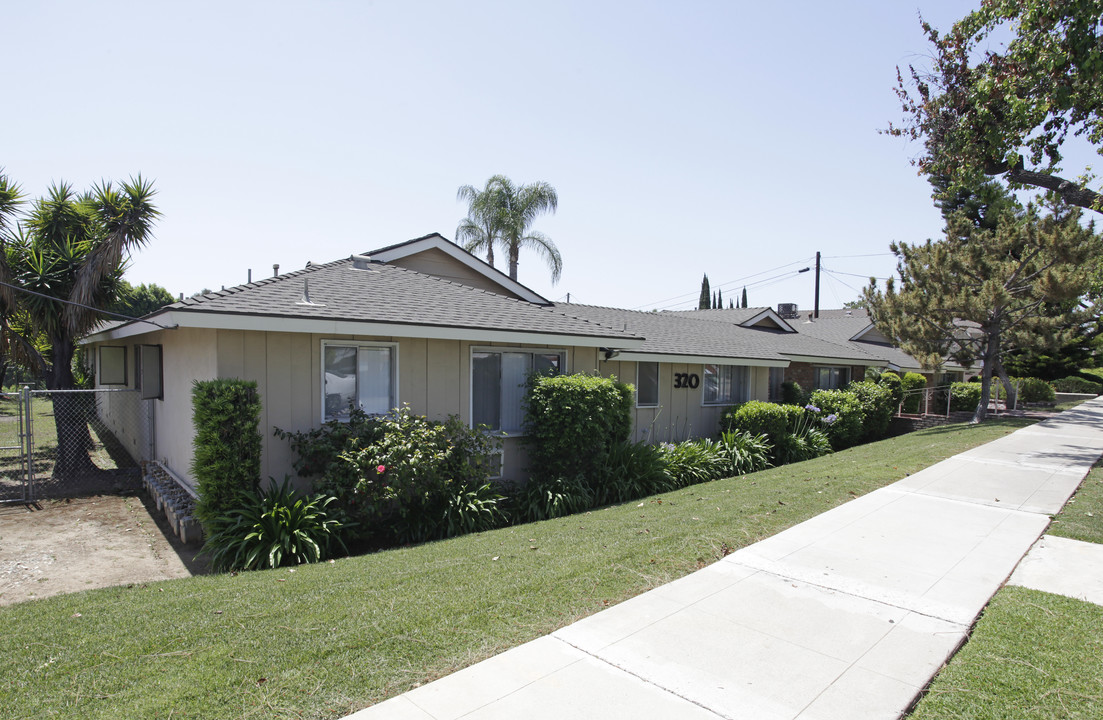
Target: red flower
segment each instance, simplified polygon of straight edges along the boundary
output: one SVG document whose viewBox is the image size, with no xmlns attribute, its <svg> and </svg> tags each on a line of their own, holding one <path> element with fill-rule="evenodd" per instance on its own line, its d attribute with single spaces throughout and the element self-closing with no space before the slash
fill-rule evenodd
<svg viewBox="0 0 1103 720">
<path fill-rule="evenodd" d="M 386 467 L 385 466 L 381 464 L 382 465 L 378 465 L 376 469 L 378 474 L 382 474 L 386 471 Z"/>
</svg>

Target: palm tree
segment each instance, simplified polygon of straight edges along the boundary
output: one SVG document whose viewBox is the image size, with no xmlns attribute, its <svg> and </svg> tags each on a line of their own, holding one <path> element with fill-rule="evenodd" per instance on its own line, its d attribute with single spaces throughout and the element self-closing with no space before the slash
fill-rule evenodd
<svg viewBox="0 0 1103 720">
<path fill-rule="evenodd" d="M 153 222 L 160 215 L 151 201 L 155 193 L 151 183 L 139 177 L 116 188 L 110 182 L 94 186 L 92 190 L 78 196 L 65 182 L 52 187 L 46 197 L 35 200 L 27 217 L 13 229 L 0 226 L 3 259 L 0 263 L 0 279 L 32 292 L 17 292 L 12 305 L 5 306 L 5 318 L 18 318 L 24 327 L 19 344 L 29 363 L 42 370 L 48 390 L 70 390 L 76 385 L 72 366 L 77 340 L 92 330 L 104 317 L 99 310 L 116 301 L 128 252 L 144 245 L 151 236 Z M 64 406 L 74 398 L 63 393 L 55 396 L 55 422 L 58 426 L 58 461 L 54 471 L 59 476 L 91 467 L 87 454 L 87 427 L 77 411 Z"/>
<path fill-rule="evenodd" d="M 493 198 L 495 191 L 495 176 L 488 180 L 483 191 L 469 185 L 460 186 L 457 193 L 457 199 L 467 201 L 469 205 L 468 216 L 461 221 L 456 231 L 456 239 L 466 251 L 474 253 L 485 250 L 488 264 L 494 267 L 494 244 L 499 241 L 496 219 L 497 210 Z"/>
<path fill-rule="evenodd" d="M 547 212 L 556 212 L 558 200 L 555 189 L 544 181 L 518 187 L 507 176 L 497 175 L 490 178 L 481 192 L 470 186 L 460 187 L 458 197 L 470 201 L 469 215 L 457 228 L 457 236 L 465 240 L 464 247 L 470 251 L 488 249 L 488 261 L 493 265 L 493 246 L 497 244 L 505 248 L 508 257 L 510 278 L 516 282 L 520 250 L 528 247 L 543 255 L 551 271 L 552 283 L 558 282 L 562 271 L 562 257 L 551 239 L 542 233 L 529 229 L 536 218 Z"/>
</svg>

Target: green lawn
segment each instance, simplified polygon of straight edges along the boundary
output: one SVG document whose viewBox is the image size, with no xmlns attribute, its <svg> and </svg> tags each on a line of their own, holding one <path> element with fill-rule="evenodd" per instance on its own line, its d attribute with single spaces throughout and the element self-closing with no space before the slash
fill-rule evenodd
<svg viewBox="0 0 1103 720">
<path fill-rule="evenodd" d="M 202 577 L 80 593 L 0 608 L 0 717 L 163 718 L 331 718 L 341 716 L 529 640 L 717 560 L 724 555 L 943 459 L 1029 424 L 1026 420 L 1011 419 L 930 429 L 813 460 L 570 517 L 297 569 Z"/>
<path fill-rule="evenodd" d="M 1006 587 L 994 596 L 968 642 L 933 682 L 928 692 L 909 720 L 1002 720 L 1099 719 L 1103 711 L 1103 606 L 1019 587 Z M 1097 464 L 1062 512 L 1055 517 L 1047 533 L 1089 542 L 1103 543 L 1103 464 Z"/>
</svg>

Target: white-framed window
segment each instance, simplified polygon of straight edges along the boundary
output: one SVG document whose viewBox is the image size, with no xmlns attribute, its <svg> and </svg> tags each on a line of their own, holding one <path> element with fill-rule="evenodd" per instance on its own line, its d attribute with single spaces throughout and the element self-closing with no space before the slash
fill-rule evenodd
<svg viewBox="0 0 1103 720">
<path fill-rule="evenodd" d="M 850 367 L 818 366 L 814 368 L 814 389 L 824 389 L 831 390 L 844 388 L 850 381 Z"/>
<path fill-rule="evenodd" d="M 136 365 L 136 385 L 142 399 L 163 399 L 163 368 L 162 345 L 140 345 L 135 347 Z"/>
<path fill-rule="evenodd" d="M 768 396 L 768 402 L 781 402 L 782 398 L 782 385 L 784 384 L 785 368 L 779 367 L 769 367 Z"/>
<path fill-rule="evenodd" d="M 100 346 L 98 367 L 99 371 L 99 384 L 104 385 L 127 385 L 127 348 L 120 346 Z"/>
<path fill-rule="evenodd" d="M 397 344 L 334 340 L 322 341 L 322 363 L 323 421 L 338 420 L 349 420 L 351 407 L 357 407 L 366 413 L 376 415 L 386 414 L 397 406 Z"/>
<path fill-rule="evenodd" d="M 725 405 L 743 402 L 749 399 L 749 367 L 745 366 L 705 364 L 704 369 L 702 403 L 706 405 Z"/>
<path fill-rule="evenodd" d="M 636 390 L 637 396 L 637 407 L 657 407 L 659 403 L 659 362 L 637 362 Z"/>
<path fill-rule="evenodd" d="M 494 431 L 501 431 L 511 435 L 519 435 L 523 430 L 524 412 L 523 403 L 526 379 L 531 372 L 560 374 L 564 369 L 565 352 L 556 350 L 511 349 L 498 348 L 471 348 L 471 426 L 483 425 Z"/>
</svg>

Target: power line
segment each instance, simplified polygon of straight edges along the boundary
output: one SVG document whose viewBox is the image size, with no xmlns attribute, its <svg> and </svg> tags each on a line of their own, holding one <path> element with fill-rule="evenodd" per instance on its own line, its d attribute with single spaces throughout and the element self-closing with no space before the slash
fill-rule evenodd
<svg viewBox="0 0 1103 720">
<path fill-rule="evenodd" d="M 146 323 L 165 329 L 175 329 L 179 327 L 178 325 L 164 325 L 150 320 L 146 320 L 119 313 L 108 311 L 81 303 L 52 296 L 9 283 L 0 281 L 0 286 L 7 287 L 17 291 L 22 292 L 53 301 L 76 306 L 101 314 L 122 318 L 131 321 Z"/>
<path fill-rule="evenodd" d="M 879 253 L 865 254 L 841 256 L 822 256 L 822 259 L 840 259 L 861 258 L 894 255 L 891 251 L 886 253 Z"/>
<path fill-rule="evenodd" d="M 686 302 L 691 298 L 699 297 L 699 291 L 682 294 L 651 303 L 647 303 L 631 308 L 637 311 L 644 308 L 665 309 Z M 795 261 L 773 268 L 715 285 L 710 285 L 710 289 L 723 289 L 727 286 L 738 284 L 755 277 L 791 266 L 809 262 L 810 258 Z"/>
</svg>

